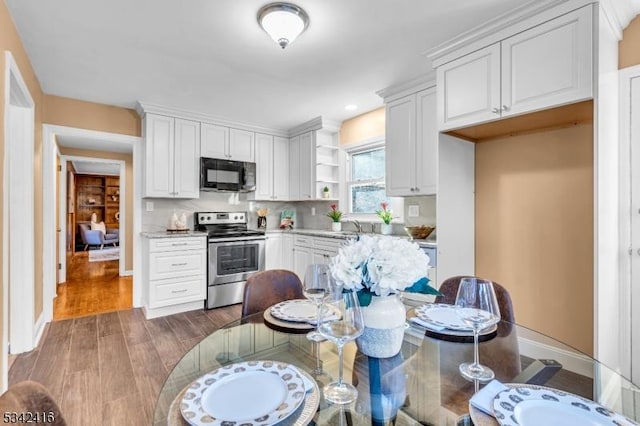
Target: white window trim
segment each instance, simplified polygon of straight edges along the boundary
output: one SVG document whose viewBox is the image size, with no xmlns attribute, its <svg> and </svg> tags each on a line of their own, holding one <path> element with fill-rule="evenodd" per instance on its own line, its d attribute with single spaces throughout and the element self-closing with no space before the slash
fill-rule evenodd
<svg viewBox="0 0 640 426">
<path fill-rule="evenodd" d="M 351 155 L 384 147 L 385 147 L 385 137 L 375 137 L 344 148 L 346 153 L 345 182 L 345 187 L 343 205 L 347 207 L 342 220 L 345 221 L 352 219 L 365 223 L 378 223 L 382 220 L 374 213 L 351 213 L 351 195 L 350 191 L 351 175 Z M 393 219 L 392 223 L 400 224 L 404 224 L 404 199 L 400 197 L 388 197 L 391 209 L 393 213 Z M 375 183 L 375 180 L 370 181 Z"/>
</svg>

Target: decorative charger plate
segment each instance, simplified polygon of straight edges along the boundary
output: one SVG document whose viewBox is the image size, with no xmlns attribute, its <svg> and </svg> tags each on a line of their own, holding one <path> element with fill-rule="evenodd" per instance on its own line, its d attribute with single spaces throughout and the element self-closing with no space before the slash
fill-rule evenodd
<svg viewBox="0 0 640 426">
<path fill-rule="evenodd" d="M 576 395 L 555 389 L 531 385 L 509 385 L 510 388 L 497 394 L 493 403 L 493 407 L 495 418 L 501 426 L 563 426 L 570 425 L 593 426 L 629 426 L 639 424 L 594 402 Z"/>
<path fill-rule="evenodd" d="M 180 409 L 185 420 L 195 426 L 241 424 L 249 426 L 254 425 L 270 425 L 281 421 L 296 411 L 306 397 L 303 379 L 297 369 L 289 364 L 273 361 L 248 361 L 225 366 L 208 373 L 194 381 L 182 397 Z"/>
<path fill-rule="evenodd" d="M 282 320 L 294 322 L 302 322 L 317 321 L 317 311 L 316 304 L 306 299 L 294 299 L 281 302 L 275 305 L 270 308 L 271 315 Z"/>
<path fill-rule="evenodd" d="M 420 319 L 437 327 L 445 327 L 446 329 L 471 332 L 473 329 L 463 322 L 456 312 L 456 306 L 447 304 L 425 304 L 415 309 L 416 314 Z"/>
<path fill-rule="evenodd" d="M 279 331 L 298 334 L 303 334 L 315 329 L 315 325 L 308 322 L 299 322 L 285 321 L 274 317 L 271 313 L 271 309 L 267 309 L 263 311 L 263 316 L 264 324 L 270 328 Z"/>
</svg>

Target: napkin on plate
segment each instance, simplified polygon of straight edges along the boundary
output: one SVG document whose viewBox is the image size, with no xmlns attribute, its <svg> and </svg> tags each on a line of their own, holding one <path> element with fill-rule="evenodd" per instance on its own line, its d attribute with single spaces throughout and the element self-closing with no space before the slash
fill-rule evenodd
<svg viewBox="0 0 640 426">
<path fill-rule="evenodd" d="M 492 416 L 493 416 L 493 402 L 497 394 L 509 388 L 497 380 L 492 380 L 474 395 L 470 400 L 470 404 L 476 408 Z"/>
<path fill-rule="evenodd" d="M 435 331 L 441 331 L 445 329 L 447 328 L 444 326 L 440 326 L 427 322 L 423 320 L 418 317 L 412 317 L 408 320 L 423 327 Z"/>
<path fill-rule="evenodd" d="M 309 379 L 308 379 L 306 375 L 302 373 L 300 369 L 298 367 L 290 366 L 293 368 L 297 370 L 304 383 L 305 392 L 307 393 L 313 390 L 315 386 L 313 382 Z"/>
</svg>

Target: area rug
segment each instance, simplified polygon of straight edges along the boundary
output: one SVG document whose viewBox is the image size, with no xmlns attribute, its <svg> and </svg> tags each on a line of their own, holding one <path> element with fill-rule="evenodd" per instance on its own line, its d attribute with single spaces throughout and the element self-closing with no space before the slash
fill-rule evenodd
<svg viewBox="0 0 640 426">
<path fill-rule="evenodd" d="M 119 260 L 120 248 L 118 247 L 112 247 L 108 248 L 106 247 L 101 250 L 99 249 L 89 250 L 88 262 L 99 262 L 106 261 Z"/>
</svg>

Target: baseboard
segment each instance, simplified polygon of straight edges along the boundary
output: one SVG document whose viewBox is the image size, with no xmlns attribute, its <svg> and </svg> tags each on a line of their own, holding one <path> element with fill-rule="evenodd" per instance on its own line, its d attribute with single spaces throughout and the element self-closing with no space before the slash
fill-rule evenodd
<svg viewBox="0 0 640 426">
<path fill-rule="evenodd" d="M 590 378 L 594 378 L 594 362 L 590 357 L 538 342 L 522 337 L 518 337 L 520 354 L 536 359 L 553 359 L 562 364 L 563 368 L 573 372 Z"/>
<path fill-rule="evenodd" d="M 46 324 L 44 312 L 42 313 L 41 313 L 37 321 L 35 322 L 34 327 L 34 332 L 33 336 L 34 348 L 38 346 L 44 332 Z"/>
<path fill-rule="evenodd" d="M 120 276 L 132 276 L 133 274 L 133 270 L 127 270 Z"/>
<path fill-rule="evenodd" d="M 163 316 L 171 315 L 183 312 L 191 311 L 196 310 L 204 310 L 204 300 L 200 300 L 191 302 L 175 305 L 157 308 L 149 308 L 145 306 L 142 308 L 146 319 L 151 319 Z"/>
</svg>

